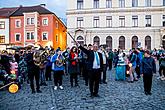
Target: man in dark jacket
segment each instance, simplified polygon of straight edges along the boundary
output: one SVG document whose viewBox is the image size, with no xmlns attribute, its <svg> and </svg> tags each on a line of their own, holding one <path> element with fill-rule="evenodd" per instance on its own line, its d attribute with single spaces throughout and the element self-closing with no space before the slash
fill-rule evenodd
<svg viewBox="0 0 165 110">
<path fill-rule="evenodd" d="M 34 78 L 35 76 L 36 84 L 37 88 L 36 88 L 38 93 L 41 93 L 40 89 L 39 80 L 39 66 L 38 66 L 34 64 L 33 55 L 35 51 L 34 48 L 30 53 L 30 50 L 25 59 L 27 63 L 28 73 L 28 74 L 30 81 L 30 85 L 32 90 L 32 94 L 36 93 L 35 92 L 34 85 Z"/>
<path fill-rule="evenodd" d="M 151 95 L 152 80 L 153 74 L 154 73 L 156 73 L 156 66 L 155 61 L 150 55 L 150 53 L 147 49 L 144 53 L 144 59 L 142 61 L 141 68 L 141 72 L 143 77 L 144 87 L 144 91 L 146 95 Z"/>
<path fill-rule="evenodd" d="M 91 95 L 91 97 L 98 97 L 99 83 L 100 76 L 103 64 L 103 61 L 102 54 L 98 52 L 97 53 L 98 47 L 95 43 L 93 46 L 93 50 L 88 50 L 84 48 L 77 43 L 77 44 L 82 51 L 87 55 L 88 59 L 87 58 L 88 62 L 87 60 L 88 64 L 89 78 L 89 87 Z"/>
</svg>

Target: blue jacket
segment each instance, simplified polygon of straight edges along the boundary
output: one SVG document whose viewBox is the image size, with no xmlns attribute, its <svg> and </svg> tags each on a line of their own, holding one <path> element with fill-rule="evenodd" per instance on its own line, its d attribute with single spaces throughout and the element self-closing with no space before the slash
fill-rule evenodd
<svg viewBox="0 0 165 110">
<path fill-rule="evenodd" d="M 64 66 L 60 66 L 60 67 L 56 65 L 56 60 L 58 56 L 58 54 L 54 54 L 56 55 L 53 55 L 51 59 L 52 65 L 52 70 L 55 71 L 63 71 L 64 70 Z M 64 60 L 63 57 L 62 60 Z"/>
<path fill-rule="evenodd" d="M 48 56 L 47 61 L 48 59 L 46 66 L 48 67 L 52 66 L 52 64 L 50 60 L 51 60 L 51 56 Z"/>
<path fill-rule="evenodd" d="M 153 75 L 153 73 L 156 73 L 156 65 L 155 60 L 151 57 L 144 57 L 141 64 L 141 74 L 148 75 Z"/>
<path fill-rule="evenodd" d="M 131 62 L 133 67 L 136 67 L 137 63 L 136 64 L 137 59 L 137 55 L 134 53 L 133 52 L 130 62 Z"/>
</svg>

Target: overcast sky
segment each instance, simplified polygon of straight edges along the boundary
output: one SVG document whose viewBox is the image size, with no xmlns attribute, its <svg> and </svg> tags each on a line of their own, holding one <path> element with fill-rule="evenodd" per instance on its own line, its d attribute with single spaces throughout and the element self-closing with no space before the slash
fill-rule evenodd
<svg viewBox="0 0 165 110">
<path fill-rule="evenodd" d="M 66 1 L 68 0 L 0 0 L 0 8 L 5 7 L 16 7 L 21 5 L 26 6 L 30 6 L 42 4 L 46 4 L 46 8 L 55 13 L 58 17 L 62 18 L 66 18 L 65 12 L 66 10 Z"/>
</svg>

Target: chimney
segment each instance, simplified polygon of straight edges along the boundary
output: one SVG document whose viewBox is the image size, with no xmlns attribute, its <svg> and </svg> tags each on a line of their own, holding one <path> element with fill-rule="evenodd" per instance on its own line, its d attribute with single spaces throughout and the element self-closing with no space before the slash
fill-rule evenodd
<svg viewBox="0 0 165 110">
<path fill-rule="evenodd" d="M 21 4 L 20 7 L 23 7 Z"/>
<path fill-rule="evenodd" d="M 40 6 L 45 7 L 46 7 L 46 4 L 40 4 Z"/>
</svg>

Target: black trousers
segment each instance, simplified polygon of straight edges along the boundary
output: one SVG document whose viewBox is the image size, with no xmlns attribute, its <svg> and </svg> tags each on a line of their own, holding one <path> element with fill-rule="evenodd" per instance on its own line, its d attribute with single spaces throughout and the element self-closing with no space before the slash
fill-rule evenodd
<svg viewBox="0 0 165 110">
<path fill-rule="evenodd" d="M 107 65 L 105 64 L 103 64 L 103 70 L 100 75 L 100 83 L 101 81 L 106 82 L 106 77 Z M 101 79 L 103 76 L 103 80 Z"/>
<path fill-rule="evenodd" d="M 58 86 L 58 83 L 60 87 L 62 84 L 62 77 L 64 73 L 64 71 L 54 71 L 54 85 L 57 86 Z"/>
<path fill-rule="evenodd" d="M 137 78 L 140 78 L 140 66 L 136 66 L 135 70 L 137 74 Z"/>
<path fill-rule="evenodd" d="M 36 86 L 37 92 L 40 88 L 39 81 L 40 74 L 39 76 L 39 69 L 37 73 L 37 71 L 29 71 L 29 75 L 27 76 L 29 76 L 31 89 L 33 91 L 35 91 L 34 86 L 34 77 L 36 81 Z"/>
<path fill-rule="evenodd" d="M 70 82 L 72 87 L 73 85 L 73 80 L 75 80 L 75 85 L 78 85 L 78 76 L 77 78 L 78 74 L 79 73 L 71 73 L 70 76 Z"/>
<path fill-rule="evenodd" d="M 110 59 L 108 60 L 109 70 L 113 69 L 112 68 L 112 59 Z"/>
<path fill-rule="evenodd" d="M 165 67 L 164 66 L 160 66 L 159 71 L 160 76 L 162 76 L 162 71 L 163 69 L 163 74 L 165 77 Z"/>
<path fill-rule="evenodd" d="M 46 72 L 45 77 L 46 77 L 46 81 L 51 80 L 51 66 L 47 66 L 46 68 Z"/>
<path fill-rule="evenodd" d="M 100 69 L 92 69 L 91 71 L 90 69 L 89 76 L 89 87 L 91 95 L 95 95 L 98 94 L 99 89 L 99 85 L 100 73 L 101 75 Z"/>
<path fill-rule="evenodd" d="M 148 75 L 144 74 L 143 77 L 144 87 L 144 91 L 148 93 L 152 92 L 151 91 L 152 83 L 152 78 L 153 76 L 152 75 Z"/>
</svg>

